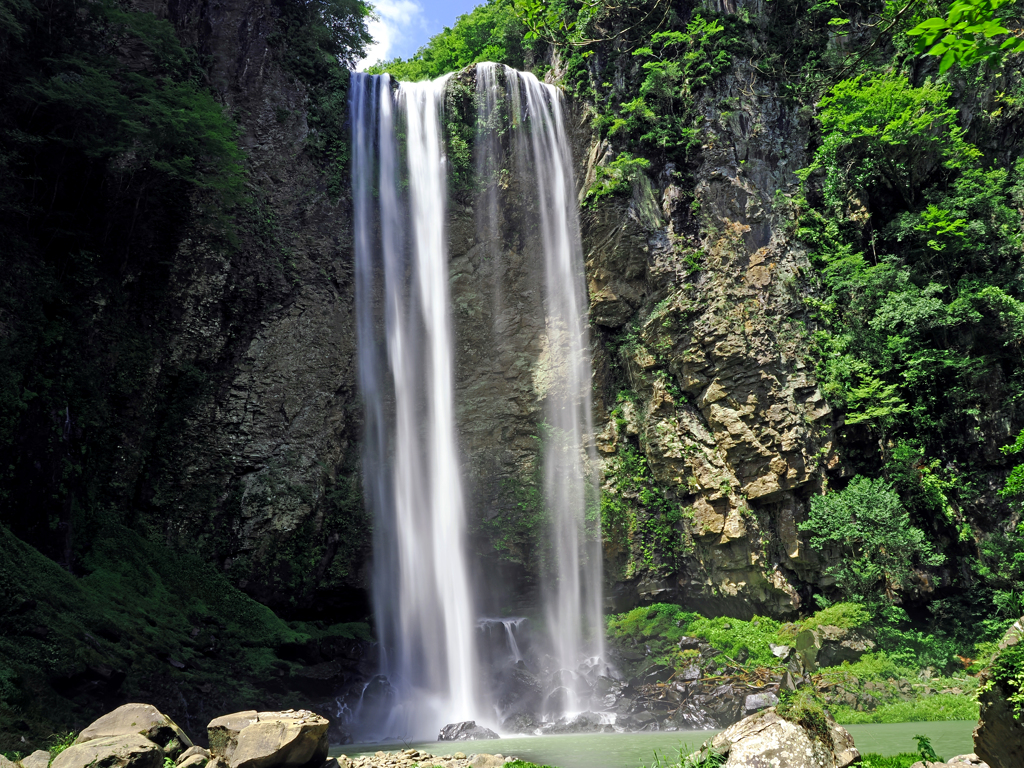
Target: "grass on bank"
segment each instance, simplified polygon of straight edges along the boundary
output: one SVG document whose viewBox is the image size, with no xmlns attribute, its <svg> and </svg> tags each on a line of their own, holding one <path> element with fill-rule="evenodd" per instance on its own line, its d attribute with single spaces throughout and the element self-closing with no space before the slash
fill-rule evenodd
<svg viewBox="0 0 1024 768">
<path fill-rule="evenodd" d="M 819 669 L 810 676 L 816 695 L 823 700 L 832 695 L 826 705 L 840 724 L 969 720 L 978 718 L 977 679 L 971 675 L 987 662 L 991 644 L 980 644 L 975 650 L 978 658 L 968 671 L 958 661 L 938 670 L 927 653 L 927 638 L 916 632 L 908 643 L 902 643 L 900 630 L 889 627 L 878 634 L 878 648 L 855 662 Z M 829 625 L 847 629 L 874 630 L 869 611 L 859 604 L 839 603 L 828 607 L 799 622 L 782 623 L 768 617 L 755 617 L 748 621 L 724 617 L 707 618 L 667 603 L 647 606 L 608 618 L 608 635 L 612 646 L 625 650 L 644 650 L 646 659 L 637 663 L 637 670 L 656 664 L 682 669 L 695 661 L 693 652 L 678 650 L 679 639 L 685 636 L 702 638 L 720 652 L 713 664 L 751 672 L 762 668 L 780 673 L 786 665 L 772 654 L 771 644 L 792 646 L 801 631 Z M 856 707 L 835 700 L 847 692 L 859 698 Z M 926 650 L 912 663 L 912 649 L 924 644 Z"/>
</svg>

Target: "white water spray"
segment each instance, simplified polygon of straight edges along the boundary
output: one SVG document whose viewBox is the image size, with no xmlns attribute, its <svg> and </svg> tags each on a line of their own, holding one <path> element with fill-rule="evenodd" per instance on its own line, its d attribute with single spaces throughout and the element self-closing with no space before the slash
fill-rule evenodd
<svg viewBox="0 0 1024 768">
<path fill-rule="evenodd" d="M 365 418 L 363 465 L 365 499 L 375 519 L 373 601 L 382 653 L 381 674 L 360 698 L 359 711 L 375 713 L 364 726 L 368 738 L 432 738 L 443 724 L 484 717 L 475 604 L 466 549 L 467 527 L 455 436 L 454 367 L 446 225 L 447 189 L 441 115 L 447 78 L 394 87 L 389 77 L 352 73 L 350 92 L 359 375 Z M 477 171 L 483 178 L 505 164 L 492 116 L 500 106 L 512 124 L 511 155 L 537 226 L 523 222 L 526 253 L 544 279 L 545 345 L 534 376 L 544 402 L 543 448 L 544 494 L 550 518 L 553 567 L 544 587 L 546 621 L 558 666 L 573 671 L 584 657 L 603 656 L 601 614 L 601 561 L 592 465 L 589 345 L 578 214 L 559 91 L 515 70 L 483 64 L 477 67 L 483 129 L 478 133 Z M 484 232 L 493 256 L 499 257 L 499 192 L 492 184 L 478 210 L 478 237 Z M 512 624 L 503 622 L 513 662 L 522 662 Z M 497 73 L 503 74 L 505 94 L 500 95 Z M 404 162 L 396 136 L 404 135 Z"/>
<path fill-rule="evenodd" d="M 361 387 L 367 424 L 364 454 L 365 485 L 375 520 L 374 606 L 383 650 L 382 671 L 398 690 L 399 705 L 377 736 L 433 736 L 445 723 L 473 718 L 479 708 L 475 620 L 465 547 L 465 519 L 454 432 L 452 331 L 449 314 L 445 171 L 440 124 L 445 80 L 402 85 L 393 93 L 389 76 L 375 77 L 352 73 L 350 108 L 353 130 L 353 180 L 355 208 Z M 380 263 L 383 267 L 384 335 L 394 415 L 390 431 L 384 423 L 385 379 L 374 329 L 379 322 L 373 298 Z M 373 158 L 371 137 L 375 126 L 379 177 L 378 239 L 374 237 L 372 200 L 368 189 Z M 409 182 L 407 196 L 400 194 L 395 114 L 404 125 Z"/>
<path fill-rule="evenodd" d="M 572 162 L 563 120 L 561 92 L 553 86 L 542 84 L 532 75 L 494 64 L 477 64 L 477 87 L 481 108 L 479 122 L 485 134 L 477 142 L 497 152 L 493 112 L 498 108 L 499 72 L 504 75 L 509 120 L 515 130 L 515 161 L 524 185 L 536 195 L 531 204 L 539 220 L 539 243 L 543 260 L 546 345 L 541 365 L 546 424 L 543 428 L 544 498 L 549 513 L 554 554 L 553 571 L 544 591 L 546 619 L 557 665 L 573 671 L 586 655 L 603 658 L 602 575 L 597 484 L 592 468 L 597 465 L 592 441 L 591 372 L 584 270 L 577 201 L 573 181 Z M 492 227 L 497 223 L 495 188 L 491 184 L 480 210 Z M 478 159 L 478 168 L 487 166 Z"/>
</svg>

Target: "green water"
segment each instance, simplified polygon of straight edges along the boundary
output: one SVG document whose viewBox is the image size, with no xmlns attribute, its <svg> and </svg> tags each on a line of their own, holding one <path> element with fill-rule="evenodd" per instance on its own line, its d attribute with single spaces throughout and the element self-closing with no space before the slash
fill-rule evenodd
<svg viewBox="0 0 1024 768">
<path fill-rule="evenodd" d="M 370 754 L 378 750 L 391 751 L 411 746 L 433 754 L 450 754 L 456 751 L 512 755 L 534 763 L 562 768 L 635 768 L 654 765 L 656 752 L 664 765 L 677 762 L 681 745 L 695 748 L 717 731 L 665 732 L 503 738 L 491 741 L 376 745 L 350 745 L 332 748 L 331 756 Z M 913 736 L 919 734 L 929 737 L 937 753 L 946 758 L 973 751 L 972 733 L 976 721 L 937 722 L 855 725 L 847 726 L 861 752 L 888 754 L 916 751 Z"/>
</svg>

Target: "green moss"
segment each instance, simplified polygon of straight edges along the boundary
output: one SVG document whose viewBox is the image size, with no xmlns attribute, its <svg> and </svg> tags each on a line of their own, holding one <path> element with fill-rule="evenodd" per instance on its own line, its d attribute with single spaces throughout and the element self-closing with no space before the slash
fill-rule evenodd
<svg viewBox="0 0 1024 768">
<path fill-rule="evenodd" d="M 606 465 L 606 473 L 601 495 L 602 532 L 607 548 L 617 555 L 623 579 L 643 575 L 661 577 L 678 571 L 683 566 L 683 558 L 694 548 L 687 524 L 692 518 L 691 511 L 675 499 L 674 495 L 651 477 L 645 455 L 627 443 L 621 443 L 617 453 Z M 612 412 L 613 418 L 619 418 L 620 410 Z"/>
<path fill-rule="evenodd" d="M 656 604 L 608 618 L 608 629 L 610 640 L 624 646 L 642 643 L 651 647 L 652 656 L 663 663 L 672 661 L 675 657 L 674 648 L 682 636 L 692 636 L 704 639 L 720 652 L 719 661 L 737 665 L 776 667 L 780 662 L 771 652 L 770 643 L 781 642 L 778 633 L 781 623 L 769 618 L 757 617 L 749 621 L 724 617 L 706 618 L 671 604 Z M 683 665 L 689 660 L 682 657 Z"/>
<path fill-rule="evenodd" d="M 172 551 L 117 525 L 99 534 L 93 549 L 83 562 L 86 574 L 75 577 L 0 526 L 0 699 L 0 749 L 25 748 L 19 738 L 24 735 L 33 749 L 46 743 L 52 734 L 85 725 L 104 710 L 106 700 L 73 693 L 77 682 L 95 675 L 124 673 L 117 695 L 155 703 L 187 728 L 187 712 L 179 712 L 182 701 L 204 699 L 224 710 L 274 706 L 282 690 L 278 681 L 288 676 L 294 665 L 278 657 L 277 650 L 288 644 L 303 644 L 312 638 L 304 626 L 289 626 L 268 609 L 240 592 L 204 559 L 189 553 Z M 318 631 L 320 635 L 367 636 L 366 626 L 337 625 Z"/>
<path fill-rule="evenodd" d="M 791 722 L 802 726 L 816 739 L 827 744 L 831 744 L 830 727 L 822 704 L 808 691 L 784 692 L 776 709 L 778 715 Z"/>
</svg>

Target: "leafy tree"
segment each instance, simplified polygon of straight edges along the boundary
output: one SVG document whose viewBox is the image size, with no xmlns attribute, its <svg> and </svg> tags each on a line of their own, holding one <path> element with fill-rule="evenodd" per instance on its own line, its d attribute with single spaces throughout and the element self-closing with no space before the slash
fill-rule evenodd
<svg viewBox="0 0 1024 768">
<path fill-rule="evenodd" d="M 819 169 L 824 171 L 823 193 L 825 204 L 836 213 L 845 213 L 852 206 L 861 205 L 881 186 L 909 207 L 913 206 L 928 177 L 940 168 L 952 170 L 968 167 L 981 153 L 965 140 L 956 108 L 950 105 L 950 91 L 947 86 L 929 82 L 915 89 L 903 75 L 882 73 L 869 78 L 859 76 L 836 84 L 818 106 L 824 140 L 811 165 L 800 173 L 805 178 Z"/>
<path fill-rule="evenodd" d="M 532 49 L 531 44 L 525 40 L 526 30 L 513 8 L 511 0 L 489 0 L 469 13 L 459 16 L 452 27 L 446 27 L 408 60 L 399 58 L 377 63 L 366 71 L 375 74 L 389 73 L 398 80 L 415 81 L 434 78 L 482 61 L 501 62 L 520 69 L 525 67 L 527 57 Z"/>
<path fill-rule="evenodd" d="M 810 543 L 815 550 L 838 549 L 842 559 L 828 570 L 845 599 L 877 604 L 880 591 L 892 600 L 897 592 L 909 586 L 915 562 L 922 566 L 938 566 L 945 560 L 926 539 L 924 532 L 911 524 L 908 511 L 891 485 L 883 480 L 856 476 L 844 490 L 811 498 L 809 519 L 800 525 L 801 530 L 813 532 Z"/>
<path fill-rule="evenodd" d="M 684 154 L 697 143 L 696 119 L 691 109 L 696 91 L 710 83 L 712 79 L 731 65 L 732 57 L 728 50 L 717 45 L 719 37 L 725 28 L 713 19 L 707 20 L 698 13 L 681 29 L 672 29 L 654 33 L 648 45 L 637 48 L 631 55 L 640 59 L 644 78 L 640 84 L 635 98 L 618 106 L 617 115 L 606 115 L 597 121 L 597 128 L 605 128 L 608 135 L 626 135 L 647 150 L 672 156 Z"/>
<path fill-rule="evenodd" d="M 1010 35 L 1011 30 L 1003 26 L 1005 19 L 1003 9 L 1014 4 L 1012 0 L 956 0 L 951 5 L 946 17 L 932 17 L 922 22 L 906 33 L 916 38 L 915 50 L 919 53 L 940 57 L 940 73 L 945 73 L 955 62 L 965 67 L 984 61 L 991 66 L 998 65 L 1006 54 L 1024 51 L 1024 37 Z"/>
<path fill-rule="evenodd" d="M 1001 497 L 1008 499 L 1019 499 L 1024 496 L 1024 464 L 1018 464 L 1012 468 L 1000 492 Z M 1006 455 L 1016 455 L 1024 452 L 1024 429 L 1017 436 L 1014 442 L 1000 449 Z"/>
</svg>

